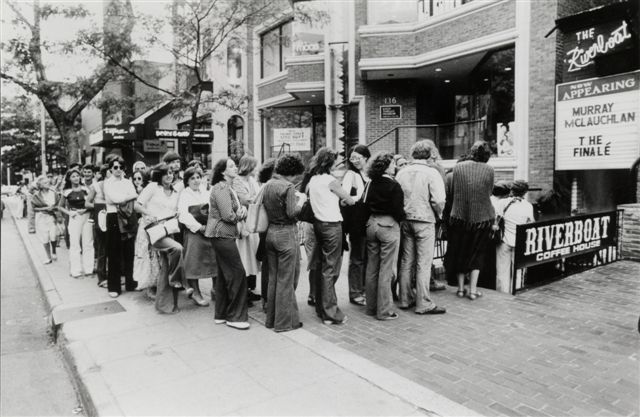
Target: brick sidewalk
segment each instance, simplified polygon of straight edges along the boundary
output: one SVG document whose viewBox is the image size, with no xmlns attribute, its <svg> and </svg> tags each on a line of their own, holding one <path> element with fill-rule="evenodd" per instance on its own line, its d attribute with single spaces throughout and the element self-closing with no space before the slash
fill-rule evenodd
<svg viewBox="0 0 640 417">
<path fill-rule="evenodd" d="M 337 287 L 339 304 L 350 318 L 345 326 L 325 326 L 317 319 L 313 308 L 305 306 L 308 289 L 306 272 L 302 274 L 297 294 L 305 329 L 337 345 L 387 368 L 483 415 L 533 415 L 639 415 L 639 369 L 637 364 L 640 338 L 637 330 L 640 263 L 622 261 L 575 275 L 545 286 L 512 296 L 486 290 L 483 297 L 473 302 L 456 297 L 452 288 L 434 295 L 436 302 L 448 309 L 447 314 L 440 316 L 421 316 L 398 310 L 401 319 L 390 322 L 381 322 L 365 315 L 363 308 L 348 304 L 346 260 Z M 262 314 L 254 308 L 250 313 L 258 319 Z"/>
</svg>

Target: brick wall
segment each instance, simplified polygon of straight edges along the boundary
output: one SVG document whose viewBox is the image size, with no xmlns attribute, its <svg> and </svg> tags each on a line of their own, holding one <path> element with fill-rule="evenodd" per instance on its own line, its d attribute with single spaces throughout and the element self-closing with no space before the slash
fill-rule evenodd
<svg viewBox="0 0 640 417">
<path fill-rule="evenodd" d="M 624 210 L 623 219 L 621 245 L 621 255 L 623 259 L 627 259 L 640 260 L 640 203 L 634 204 L 619 205 L 618 208 Z"/>
<path fill-rule="evenodd" d="M 508 1 L 495 6 L 480 10 L 445 23 L 426 28 L 415 33 L 408 34 L 369 36 L 361 38 L 362 57 L 368 58 L 381 57 L 411 56 L 420 54 L 492 34 L 514 27 L 515 23 L 515 1 Z"/>
<path fill-rule="evenodd" d="M 288 73 L 288 82 L 303 82 L 324 81 L 324 63 L 320 63 L 316 64 L 297 64 L 287 65 Z"/>
<path fill-rule="evenodd" d="M 557 5 L 555 1 L 545 1 L 543 2 L 531 2 L 531 18 L 529 66 L 529 101 L 530 105 L 529 116 L 529 183 L 532 188 L 551 186 L 553 182 L 555 143 L 555 97 L 556 69 L 556 32 L 545 39 L 545 35 L 554 27 L 557 10 Z"/>
<path fill-rule="evenodd" d="M 286 93 L 285 86 L 288 81 L 288 77 L 283 79 L 258 87 L 258 97 L 255 99 L 261 101 L 273 97 L 284 94 Z"/>
</svg>

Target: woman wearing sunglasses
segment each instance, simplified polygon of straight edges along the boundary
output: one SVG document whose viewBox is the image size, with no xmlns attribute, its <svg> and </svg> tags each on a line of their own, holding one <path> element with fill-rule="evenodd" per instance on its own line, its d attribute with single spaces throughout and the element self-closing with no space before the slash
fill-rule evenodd
<svg viewBox="0 0 640 417">
<path fill-rule="evenodd" d="M 108 268 L 108 289 L 110 297 L 115 298 L 121 294 L 121 286 L 120 279 L 121 275 L 125 275 L 125 290 L 134 291 L 138 285 L 133 279 L 134 238 L 127 233 L 121 232 L 121 223 L 119 209 L 123 209 L 129 203 L 136 199 L 138 195 L 131 181 L 124 176 L 124 161 L 121 157 L 117 156 L 109 161 L 109 169 L 112 175 L 104 181 L 104 191 L 107 215 L 107 246 Z"/>
</svg>

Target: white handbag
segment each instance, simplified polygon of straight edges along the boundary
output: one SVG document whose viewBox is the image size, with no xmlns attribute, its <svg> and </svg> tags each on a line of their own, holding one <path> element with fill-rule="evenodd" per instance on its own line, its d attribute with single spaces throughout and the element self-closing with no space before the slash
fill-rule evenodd
<svg viewBox="0 0 640 417">
<path fill-rule="evenodd" d="M 245 222 L 245 230 L 250 233 L 266 233 L 269 223 L 268 215 L 264 206 L 262 203 L 264 187 L 258 195 L 254 203 L 249 204 L 247 218 Z"/>
<path fill-rule="evenodd" d="M 99 229 L 103 232 L 107 232 L 107 213 L 105 209 L 103 209 L 98 212 L 98 216 L 97 217 Z"/>
<path fill-rule="evenodd" d="M 180 232 L 179 224 L 176 217 L 170 217 L 172 218 L 162 219 L 157 221 L 145 227 L 145 229 L 149 237 L 150 244 L 152 245 L 161 239 L 170 235 Z"/>
</svg>

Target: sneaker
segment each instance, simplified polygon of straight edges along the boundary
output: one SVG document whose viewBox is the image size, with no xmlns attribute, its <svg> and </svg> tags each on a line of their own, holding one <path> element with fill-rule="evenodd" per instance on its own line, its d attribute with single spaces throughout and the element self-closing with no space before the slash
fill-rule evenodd
<svg viewBox="0 0 640 417">
<path fill-rule="evenodd" d="M 225 324 L 226 322 L 226 320 L 222 319 L 214 319 L 214 323 L 217 324 Z"/>
<path fill-rule="evenodd" d="M 46 260 L 46 262 L 45 260 L 43 264 L 46 265 L 50 264 L 54 261 L 50 258 Z"/>
<path fill-rule="evenodd" d="M 446 309 L 445 308 L 436 306 L 433 309 L 424 311 L 416 311 L 415 314 L 424 315 L 429 315 L 444 314 L 446 313 Z"/>
<path fill-rule="evenodd" d="M 109 296 L 112 298 L 116 298 L 120 295 L 116 292 L 109 292 Z"/>
<path fill-rule="evenodd" d="M 248 322 L 226 322 L 226 325 L 233 328 L 241 330 L 244 330 L 249 329 L 250 325 Z"/>
<path fill-rule="evenodd" d="M 377 319 L 383 321 L 394 320 L 400 317 L 399 316 L 399 315 L 395 312 L 391 314 Z"/>
</svg>

